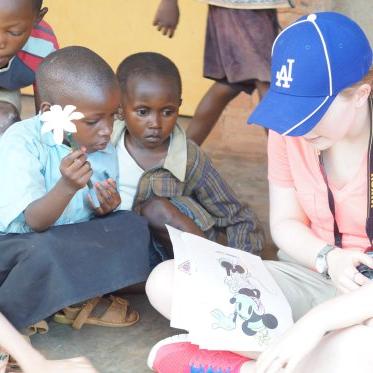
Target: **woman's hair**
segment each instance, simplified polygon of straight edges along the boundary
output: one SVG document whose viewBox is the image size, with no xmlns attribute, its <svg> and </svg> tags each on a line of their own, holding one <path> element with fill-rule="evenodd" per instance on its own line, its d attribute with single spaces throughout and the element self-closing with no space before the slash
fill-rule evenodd
<svg viewBox="0 0 373 373">
<path fill-rule="evenodd" d="M 342 91 L 341 94 L 344 96 L 349 96 L 353 94 L 358 87 L 364 84 L 368 84 L 371 88 L 372 89 L 372 93 L 370 94 L 373 94 L 373 67 L 371 67 L 366 75 L 358 82 L 350 86 Z"/>
</svg>

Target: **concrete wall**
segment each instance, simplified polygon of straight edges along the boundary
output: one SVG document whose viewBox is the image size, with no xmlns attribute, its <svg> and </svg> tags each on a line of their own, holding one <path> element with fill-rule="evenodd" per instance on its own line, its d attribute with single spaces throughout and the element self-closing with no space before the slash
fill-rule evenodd
<svg viewBox="0 0 373 373">
<path fill-rule="evenodd" d="M 194 0 L 179 0 L 181 13 L 180 23 L 174 39 L 165 38 L 151 25 L 159 0 L 112 0 L 108 1 L 98 0 L 44 0 L 45 5 L 51 8 L 45 19 L 54 27 L 61 46 L 74 45 L 86 45 L 99 53 L 115 68 L 124 57 L 134 52 L 150 50 L 163 53 L 171 58 L 177 64 L 180 69 L 183 80 L 184 92 L 181 113 L 185 115 L 192 115 L 197 104 L 212 82 L 202 78 L 203 51 L 207 6 Z M 295 0 L 296 8 L 279 10 L 279 18 L 282 26 L 286 26 L 297 19 L 302 15 L 318 11 L 335 10 L 346 14 L 356 20 L 365 29 L 373 46 L 373 27 L 370 19 L 373 12 L 373 0 Z M 25 93 L 32 93 L 32 89 L 25 89 Z"/>
<path fill-rule="evenodd" d="M 333 10 L 343 13 L 355 20 L 363 29 L 367 35 L 369 39 L 372 46 L 373 46 L 373 25 L 372 21 L 373 7 L 373 1 L 369 0 L 333 0 Z"/>
<path fill-rule="evenodd" d="M 295 0 L 296 8 L 292 9 L 280 10 L 279 13 L 280 23 L 284 26 L 286 26 L 304 14 L 320 11 L 328 11 L 330 10 L 339 12 L 344 14 L 355 20 L 363 29 L 367 35 L 373 47 L 373 25 L 372 21 L 373 7 L 373 0 Z"/>
</svg>

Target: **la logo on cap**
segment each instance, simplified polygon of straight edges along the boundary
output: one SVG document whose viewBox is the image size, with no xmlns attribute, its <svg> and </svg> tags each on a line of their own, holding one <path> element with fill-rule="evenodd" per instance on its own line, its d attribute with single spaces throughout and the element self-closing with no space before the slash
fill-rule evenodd
<svg viewBox="0 0 373 373">
<path fill-rule="evenodd" d="M 276 82 L 276 86 L 286 88 L 290 88 L 290 84 L 289 83 L 293 81 L 292 74 L 292 68 L 295 61 L 294 59 L 287 59 L 287 61 L 288 65 L 282 65 L 281 70 L 276 72 L 276 77 L 277 81 Z"/>
</svg>

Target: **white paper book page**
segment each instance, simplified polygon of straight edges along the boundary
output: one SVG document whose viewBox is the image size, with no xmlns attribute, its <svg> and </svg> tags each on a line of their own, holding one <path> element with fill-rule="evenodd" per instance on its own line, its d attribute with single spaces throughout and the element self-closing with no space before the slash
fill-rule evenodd
<svg viewBox="0 0 373 373">
<path fill-rule="evenodd" d="M 184 233 L 168 227 L 173 245 L 175 256 L 175 283 L 171 325 L 188 330 L 190 334 L 191 341 L 203 348 L 215 350 L 248 351 L 262 351 L 276 338 L 281 335 L 293 324 L 290 306 L 277 284 L 265 267 L 261 258 L 246 252 L 226 247 L 192 234 Z"/>
<path fill-rule="evenodd" d="M 171 311 L 171 320 L 170 325 L 175 328 L 189 330 L 189 322 L 195 317 L 190 317 L 193 307 L 190 306 L 194 303 L 193 278 L 192 273 L 196 269 L 192 266 L 192 262 L 190 257 L 190 253 L 185 246 L 182 238 L 183 232 L 167 225 L 167 227 L 173 246 L 175 260 L 174 261 L 175 266 L 173 292 L 173 299 Z"/>
</svg>

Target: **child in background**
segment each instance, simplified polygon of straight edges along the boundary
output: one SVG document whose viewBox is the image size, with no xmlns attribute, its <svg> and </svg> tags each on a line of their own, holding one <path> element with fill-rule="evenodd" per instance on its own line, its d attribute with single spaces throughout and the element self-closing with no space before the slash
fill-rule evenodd
<svg viewBox="0 0 373 373">
<path fill-rule="evenodd" d="M 71 324 L 78 329 L 85 323 L 115 327 L 130 326 L 139 320 L 138 313 L 130 309 L 126 300 L 116 297 L 104 299 L 99 296 L 146 280 L 149 269 L 149 237 L 146 221 L 131 212 L 120 212 L 109 214 L 120 205 L 120 197 L 115 186 L 118 176 L 116 152 L 110 141 L 114 118 L 120 105 L 120 92 L 116 76 L 108 64 L 100 57 L 89 49 L 81 47 L 68 47 L 52 53 L 41 64 L 36 76 L 41 112 L 52 117 L 50 124 L 64 122 L 71 126 L 74 119 L 77 132 L 71 136 L 79 148 L 72 151 L 70 138 L 66 137 L 61 145 L 55 141 L 55 134 L 41 132 L 42 124 L 40 115 L 12 125 L 0 139 L 0 180 L 7 180 L 0 185 L 0 266 L 0 311 L 18 328 L 24 328 L 47 317 L 65 307 L 56 320 Z M 93 182 L 100 204 L 99 208 L 94 208 L 88 199 L 87 183 L 90 178 Z M 91 311 L 100 303 L 112 304 L 107 312 L 99 316 L 90 316 Z M 66 307 L 93 297 L 97 297 L 80 306 Z M 65 107 L 64 112 L 60 109 L 54 105 Z M 82 114 L 73 113 L 74 107 Z"/>
<path fill-rule="evenodd" d="M 52 30 L 48 24 L 42 20 L 49 9 L 42 7 L 43 0 L 0 0 L 0 136 L 10 125 L 19 120 L 21 109 L 21 102 L 20 89 L 35 83 L 35 72 L 42 61 L 46 56 L 58 48 L 58 44 L 55 36 Z"/>
<path fill-rule="evenodd" d="M 119 122 L 113 133 L 113 141 L 116 145 L 119 164 L 119 191 L 122 199 L 121 209 L 135 210 L 148 219 L 160 257 L 157 261 L 172 257 L 172 248 L 165 225 L 168 224 L 179 229 L 215 240 L 220 232 L 225 235 L 229 246 L 248 251 L 257 254 L 261 253 L 264 242 L 263 232 L 254 212 L 247 206 L 241 203 L 227 183 L 222 178 L 209 159 L 196 144 L 186 138 L 184 131 L 177 123 L 178 114 L 182 99 L 181 79 L 177 68 L 171 60 L 158 53 L 145 52 L 132 55 L 125 59 L 118 68 L 117 73 L 122 93 L 122 105 L 125 124 Z"/>
<path fill-rule="evenodd" d="M 187 130 L 187 136 L 200 146 L 213 128 L 227 104 L 241 92 L 245 92 L 251 95 L 256 88 L 261 99 L 269 87 L 270 75 L 270 56 L 272 44 L 277 34 L 278 28 L 277 14 L 275 9 L 267 9 L 253 10 L 253 1 L 209 0 L 207 28 L 206 32 L 203 76 L 215 81 L 200 102 Z M 179 17 L 178 0 L 161 0 L 153 23 L 165 35 L 172 37 L 177 26 Z M 279 4 L 285 6 L 287 1 L 265 1 L 268 7 L 275 7 Z M 255 5 L 260 8 L 262 5 L 255 1 Z"/>
<path fill-rule="evenodd" d="M 19 334 L 16 330 L 0 312 L 0 373 L 5 373 L 7 372 L 6 368 L 9 357 L 8 353 L 12 355 L 16 360 L 24 373 L 97 373 L 89 361 L 81 357 L 71 359 L 59 360 L 47 360 L 26 341 L 23 336 Z"/>
</svg>

